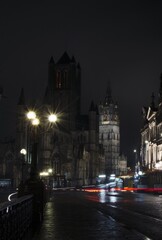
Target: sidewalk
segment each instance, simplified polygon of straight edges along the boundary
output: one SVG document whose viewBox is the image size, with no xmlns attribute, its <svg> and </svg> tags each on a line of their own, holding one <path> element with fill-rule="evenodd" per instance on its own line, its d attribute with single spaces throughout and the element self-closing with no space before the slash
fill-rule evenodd
<svg viewBox="0 0 162 240">
<path fill-rule="evenodd" d="M 128 239 L 131 240 L 135 240 L 146 239 L 141 235 L 129 230 L 115 221 L 110 217 L 106 216 L 92 206 L 94 205 L 90 203 L 81 198 L 79 193 L 75 192 L 55 192 L 54 195 L 47 204 L 45 210 L 44 220 L 41 227 L 35 234 L 32 240 L 85 240 L 103 240 L 110 239 L 108 240 L 120 239 L 124 240 Z"/>
</svg>

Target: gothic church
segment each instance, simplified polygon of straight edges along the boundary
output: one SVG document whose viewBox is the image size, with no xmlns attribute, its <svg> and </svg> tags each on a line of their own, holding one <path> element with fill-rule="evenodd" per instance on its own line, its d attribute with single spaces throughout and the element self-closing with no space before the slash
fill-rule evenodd
<svg viewBox="0 0 162 240">
<path fill-rule="evenodd" d="M 37 130 L 38 154 L 37 169 L 39 173 L 48 171 L 48 169 L 52 169 L 51 174 L 52 183 L 53 187 L 58 186 L 67 186 L 96 184 L 96 177 L 100 174 L 108 174 L 112 173 L 119 174 L 119 160 L 120 142 L 119 121 L 118 108 L 117 104 L 113 102 L 111 95 L 110 89 L 108 89 L 104 102 L 98 106 L 92 101 L 90 105 L 88 115 L 81 115 L 81 68 L 79 63 L 77 63 L 74 57 L 70 58 L 66 51 L 56 63 L 52 56 L 48 65 L 48 81 L 44 96 L 38 107 L 28 104 L 25 98 L 23 89 L 22 88 L 17 107 L 16 145 L 17 153 L 17 159 L 20 159 L 20 152 L 19 150 L 23 148 L 27 150 L 27 154 L 24 156 L 25 160 L 24 172 L 23 174 L 27 177 L 30 171 L 32 155 L 31 150 L 31 146 L 33 142 L 35 131 L 33 126 L 31 126 L 25 116 L 27 112 L 32 109 L 36 112 L 40 119 L 40 125 Z M 54 125 L 47 123 L 45 118 L 47 113 L 56 113 L 58 121 Z M 17 183 L 21 178 L 21 172 L 15 170 L 16 174 L 15 178 Z"/>
</svg>

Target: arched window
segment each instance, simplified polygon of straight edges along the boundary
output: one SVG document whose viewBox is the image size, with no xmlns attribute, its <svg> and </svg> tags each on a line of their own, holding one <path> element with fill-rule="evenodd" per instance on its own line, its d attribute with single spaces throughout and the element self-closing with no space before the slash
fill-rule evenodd
<svg viewBox="0 0 162 240">
<path fill-rule="evenodd" d="M 61 73 L 59 70 L 56 75 L 56 87 L 57 89 L 61 89 L 62 87 Z"/>
<path fill-rule="evenodd" d="M 103 140 L 103 132 L 101 135 L 101 140 Z"/>
<path fill-rule="evenodd" d="M 112 139 L 111 138 L 110 135 L 112 134 L 108 133 L 108 140 Z"/>
<path fill-rule="evenodd" d="M 68 73 L 66 69 L 63 74 L 64 83 L 64 87 L 67 88 L 68 88 Z"/>
</svg>

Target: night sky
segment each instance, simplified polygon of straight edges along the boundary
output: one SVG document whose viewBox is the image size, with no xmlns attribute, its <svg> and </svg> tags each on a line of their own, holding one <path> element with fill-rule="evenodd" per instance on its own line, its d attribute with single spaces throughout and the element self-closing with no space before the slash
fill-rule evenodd
<svg viewBox="0 0 162 240">
<path fill-rule="evenodd" d="M 52 54 L 56 63 L 66 50 L 70 57 L 74 56 L 77 62 L 79 62 L 82 70 L 82 113 L 87 114 L 91 99 L 97 104 L 104 99 L 108 82 L 111 82 L 112 93 L 113 97 L 119 104 L 121 126 L 121 149 L 129 158 L 129 162 L 133 160 L 133 149 L 138 147 L 140 139 L 141 113 L 142 106 L 150 105 L 152 92 L 154 92 L 157 97 L 160 84 L 160 75 L 162 71 L 162 1 L 154 0 L 127 1 L 111 0 L 103 0 L 99 1 L 85 0 L 33 1 L 10 1 L 4 0 L 0 2 L 0 84 L 4 89 L 4 94 L 8 97 L 1 99 L 0 106 L 0 139 L 15 135 L 15 124 L 16 106 L 21 88 L 24 87 L 26 99 L 31 96 L 35 96 L 41 98 L 47 85 L 48 73 L 48 63 Z"/>
</svg>

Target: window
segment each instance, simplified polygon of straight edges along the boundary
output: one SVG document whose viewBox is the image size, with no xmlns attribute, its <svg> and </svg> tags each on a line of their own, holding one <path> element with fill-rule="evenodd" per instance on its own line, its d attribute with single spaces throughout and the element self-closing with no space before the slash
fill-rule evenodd
<svg viewBox="0 0 162 240">
<path fill-rule="evenodd" d="M 56 87 L 57 89 L 61 89 L 62 87 L 61 74 L 60 70 L 59 72 L 58 70 L 56 77 Z"/>
<path fill-rule="evenodd" d="M 64 87 L 67 88 L 68 88 L 68 73 L 66 69 L 63 74 L 65 75 L 63 75 L 64 81 Z"/>
<path fill-rule="evenodd" d="M 103 132 L 101 135 L 101 140 L 103 140 Z"/>
</svg>

